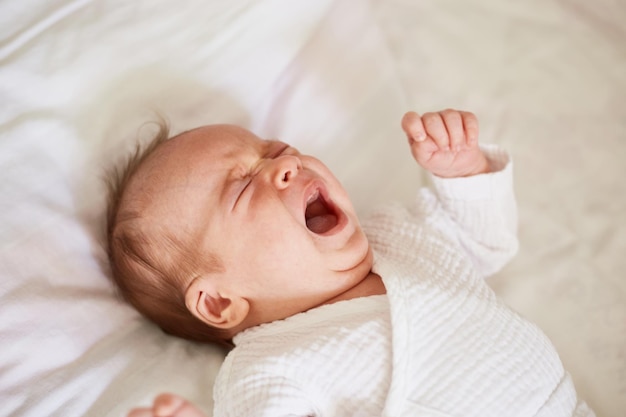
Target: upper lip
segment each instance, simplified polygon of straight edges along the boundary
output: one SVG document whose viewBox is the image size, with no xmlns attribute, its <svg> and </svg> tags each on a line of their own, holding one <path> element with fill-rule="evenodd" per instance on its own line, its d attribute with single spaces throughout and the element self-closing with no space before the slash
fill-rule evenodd
<svg viewBox="0 0 626 417">
<path fill-rule="evenodd" d="M 312 180 L 304 189 L 302 205 L 302 210 L 303 218 L 307 208 L 308 204 L 314 200 L 319 194 L 327 201 L 328 201 L 325 196 L 326 192 L 324 185 L 321 181 L 317 180 Z"/>
<path fill-rule="evenodd" d="M 313 179 L 306 187 L 305 185 L 303 196 L 301 211 L 301 217 L 304 224 L 307 224 L 306 213 L 308 204 L 312 202 L 319 197 L 321 198 L 328 209 L 331 212 L 337 217 L 337 226 L 344 224 L 346 219 L 342 211 L 330 197 L 328 190 L 324 182 L 318 179 Z M 327 234 L 326 232 L 321 235 Z"/>
</svg>

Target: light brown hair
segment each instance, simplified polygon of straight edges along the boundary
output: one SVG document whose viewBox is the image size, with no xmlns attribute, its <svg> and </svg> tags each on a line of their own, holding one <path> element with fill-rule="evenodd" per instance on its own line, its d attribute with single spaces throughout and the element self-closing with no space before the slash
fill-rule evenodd
<svg viewBox="0 0 626 417">
<path fill-rule="evenodd" d="M 224 331 L 210 326 L 190 313 L 185 304 L 185 289 L 195 277 L 203 273 L 220 267 L 219 259 L 213 254 L 199 253 L 190 236 L 179 236 L 157 224 L 148 224 L 143 220 L 141 211 L 128 207 L 127 200 L 142 197 L 126 195 L 128 184 L 144 163 L 169 136 L 169 128 L 162 118 L 158 123 L 159 130 L 150 143 L 143 148 L 139 143 L 134 151 L 122 165 L 111 170 L 106 179 L 108 190 L 108 199 L 106 224 L 107 250 L 113 279 L 122 297 L 139 311 L 143 315 L 155 323 L 168 334 L 195 341 L 215 343 L 227 348 L 232 348 L 231 336 Z"/>
</svg>

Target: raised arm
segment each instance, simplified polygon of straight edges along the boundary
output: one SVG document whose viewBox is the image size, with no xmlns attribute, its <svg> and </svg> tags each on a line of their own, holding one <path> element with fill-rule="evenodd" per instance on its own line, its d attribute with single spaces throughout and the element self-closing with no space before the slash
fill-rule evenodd
<svg viewBox="0 0 626 417">
<path fill-rule="evenodd" d="M 445 110 L 437 113 L 426 113 L 421 116 L 413 112 L 406 113 L 402 120 L 402 126 L 408 138 L 412 153 L 418 164 L 431 173 L 436 195 L 441 208 L 451 223 L 461 245 L 472 260 L 481 275 L 488 276 L 499 270 L 517 252 L 517 213 L 512 184 L 512 168 L 507 153 L 494 146 L 478 146 L 478 122 L 474 114 L 462 111 Z"/>
</svg>

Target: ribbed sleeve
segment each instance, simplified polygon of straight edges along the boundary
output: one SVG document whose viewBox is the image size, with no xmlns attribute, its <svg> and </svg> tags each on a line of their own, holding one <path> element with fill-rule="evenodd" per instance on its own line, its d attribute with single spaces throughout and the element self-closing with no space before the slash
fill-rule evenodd
<svg viewBox="0 0 626 417">
<path fill-rule="evenodd" d="M 432 176 L 434 191 L 442 213 L 452 223 L 450 227 L 464 250 L 473 262 L 477 273 L 484 277 L 491 275 L 499 270 L 514 256 L 518 249 L 517 228 L 517 208 L 513 190 L 513 166 L 508 155 L 498 147 L 483 145 L 482 149 L 487 156 L 492 172 L 469 177 L 446 179 Z"/>
<path fill-rule="evenodd" d="M 532 417 L 537 416 L 570 417 L 586 408 L 579 402 L 573 385 L 550 341 L 536 326 L 525 320 L 502 303 L 485 282 L 484 276 L 498 269 L 513 256 L 517 248 L 515 202 L 512 189 L 511 165 L 505 154 L 494 148 L 487 150 L 494 172 L 466 178 L 450 179 L 433 178 L 434 190 L 422 190 L 413 208 L 392 205 L 375 212 L 364 224 L 375 253 L 374 271 L 381 275 L 386 287 L 391 309 L 393 373 L 384 416 L 482 416 Z"/>
</svg>

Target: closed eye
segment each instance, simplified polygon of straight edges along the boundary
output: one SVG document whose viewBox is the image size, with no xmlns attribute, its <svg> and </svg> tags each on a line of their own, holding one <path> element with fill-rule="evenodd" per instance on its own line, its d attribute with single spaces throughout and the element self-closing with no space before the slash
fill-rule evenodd
<svg viewBox="0 0 626 417">
<path fill-rule="evenodd" d="M 252 178 L 251 176 L 247 176 L 245 180 L 244 186 L 241 188 L 234 203 L 233 204 L 233 210 L 237 205 L 238 203 L 245 191 L 251 183 L 252 182 Z"/>
<path fill-rule="evenodd" d="M 238 183 L 237 188 L 241 187 L 237 193 L 235 200 L 232 206 L 231 210 L 235 208 L 250 185 L 255 174 L 255 168 L 249 168 L 250 172 L 245 173 L 241 171 L 240 176 L 235 182 Z M 272 144 L 270 152 L 266 153 L 265 159 L 274 159 L 282 155 L 299 155 L 299 152 L 294 148 L 280 141 L 270 141 Z M 288 181 L 287 176 L 283 180 Z M 284 175 L 288 176 L 288 173 Z M 242 186 L 238 184 L 244 184 Z"/>
</svg>

